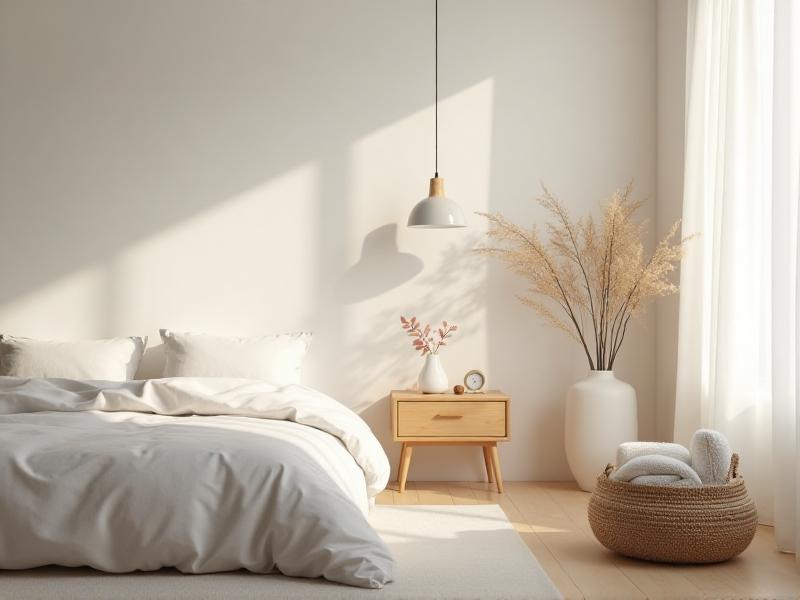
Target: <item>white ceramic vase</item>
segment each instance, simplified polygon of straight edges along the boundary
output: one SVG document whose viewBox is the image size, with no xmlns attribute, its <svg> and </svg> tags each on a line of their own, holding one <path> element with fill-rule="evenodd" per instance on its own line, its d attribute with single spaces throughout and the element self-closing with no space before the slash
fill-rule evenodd
<svg viewBox="0 0 800 600">
<path fill-rule="evenodd" d="M 593 491 L 598 477 L 608 463 L 614 464 L 617 446 L 623 442 L 638 441 L 637 401 L 635 390 L 631 385 L 617 379 L 612 371 L 591 371 L 587 377 L 571 386 L 567 392 L 565 416 L 565 446 L 569 467 L 579 486 L 585 491 Z"/>
<path fill-rule="evenodd" d="M 419 375 L 418 381 L 419 389 L 424 393 L 445 393 L 448 389 L 448 380 L 446 374 L 443 369 L 438 354 L 427 354 L 425 358 L 425 363 Z"/>
</svg>

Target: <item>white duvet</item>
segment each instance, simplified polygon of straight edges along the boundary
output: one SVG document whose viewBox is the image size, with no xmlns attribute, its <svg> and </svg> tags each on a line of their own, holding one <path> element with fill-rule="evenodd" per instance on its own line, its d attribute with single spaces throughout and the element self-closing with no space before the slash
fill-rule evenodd
<svg viewBox="0 0 800 600">
<path fill-rule="evenodd" d="M 377 588 L 392 579 L 393 562 L 390 552 L 366 520 L 371 498 L 387 484 L 389 467 L 385 453 L 365 422 L 349 409 L 322 393 L 297 385 L 280 388 L 252 380 L 174 378 L 116 383 L 0 377 L 0 569 L 21 569 L 53 564 L 68 566 L 86 565 L 112 573 L 172 566 L 188 574 L 243 569 L 261 573 L 279 571 L 290 576 L 319 577 L 356 586 Z"/>
</svg>

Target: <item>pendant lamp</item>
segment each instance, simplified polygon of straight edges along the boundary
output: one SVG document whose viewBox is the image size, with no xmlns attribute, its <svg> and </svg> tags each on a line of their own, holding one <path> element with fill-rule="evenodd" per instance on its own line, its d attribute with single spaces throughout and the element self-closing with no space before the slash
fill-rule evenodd
<svg viewBox="0 0 800 600">
<path fill-rule="evenodd" d="M 421 228 L 455 228 L 466 227 L 464 215 L 459 205 L 454 201 L 445 197 L 443 178 L 439 177 L 438 168 L 438 0 L 435 0 L 435 173 L 434 178 L 430 179 L 429 192 L 428 196 L 415 205 L 408 218 L 408 227 Z"/>
</svg>

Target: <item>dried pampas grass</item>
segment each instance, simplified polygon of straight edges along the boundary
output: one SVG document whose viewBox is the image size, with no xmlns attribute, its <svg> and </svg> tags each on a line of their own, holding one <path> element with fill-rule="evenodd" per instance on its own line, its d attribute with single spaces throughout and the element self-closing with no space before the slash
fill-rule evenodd
<svg viewBox="0 0 800 600">
<path fill-rule="evenodd" d="M 681 221 L 675 222 L 667 235 L 649 256 L 645 255 L 642 239 L 646 223 L 634 221 L 634 215 L 643 203 L 631 198 L 632 183 L 617 192 L 602 206 L 602 217 L 598 223 L 591 216 L 573 221 L 562 202 L 544 186 L 542 195 L 536 200 L 554 217 L 546 226 L 547 242 L 543 241 L 535 227 L 525 229 L 509 221 L 500 213 L 478 213 L 490 221 L 489 238 L 496 243 L 476 251 L 500 259 L 511 270 L 530 282 L 529 293 L 519 299 L 542 316 L 547 323 L 565 332 L 582 346 L 592 370 L 611 370 L 628 329 L 630 319 L 642 311 L 651 298 L 677 293 L 678 289 L 668 277 L 680 261 L 684 245 L 692 236 L 674 243 Z"/>
</svg>

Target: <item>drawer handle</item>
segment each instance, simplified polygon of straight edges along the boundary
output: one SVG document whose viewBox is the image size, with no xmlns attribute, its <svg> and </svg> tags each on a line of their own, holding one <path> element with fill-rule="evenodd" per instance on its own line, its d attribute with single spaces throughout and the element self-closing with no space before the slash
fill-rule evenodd
<svg viewBox="0 0 800 600">
<path fill-rule="evenodd" d="M 452 415 L 438 414 L 433 417 L 436 419 L 459 419 L 463 418 L 463 415 Z"/>
</svg>

